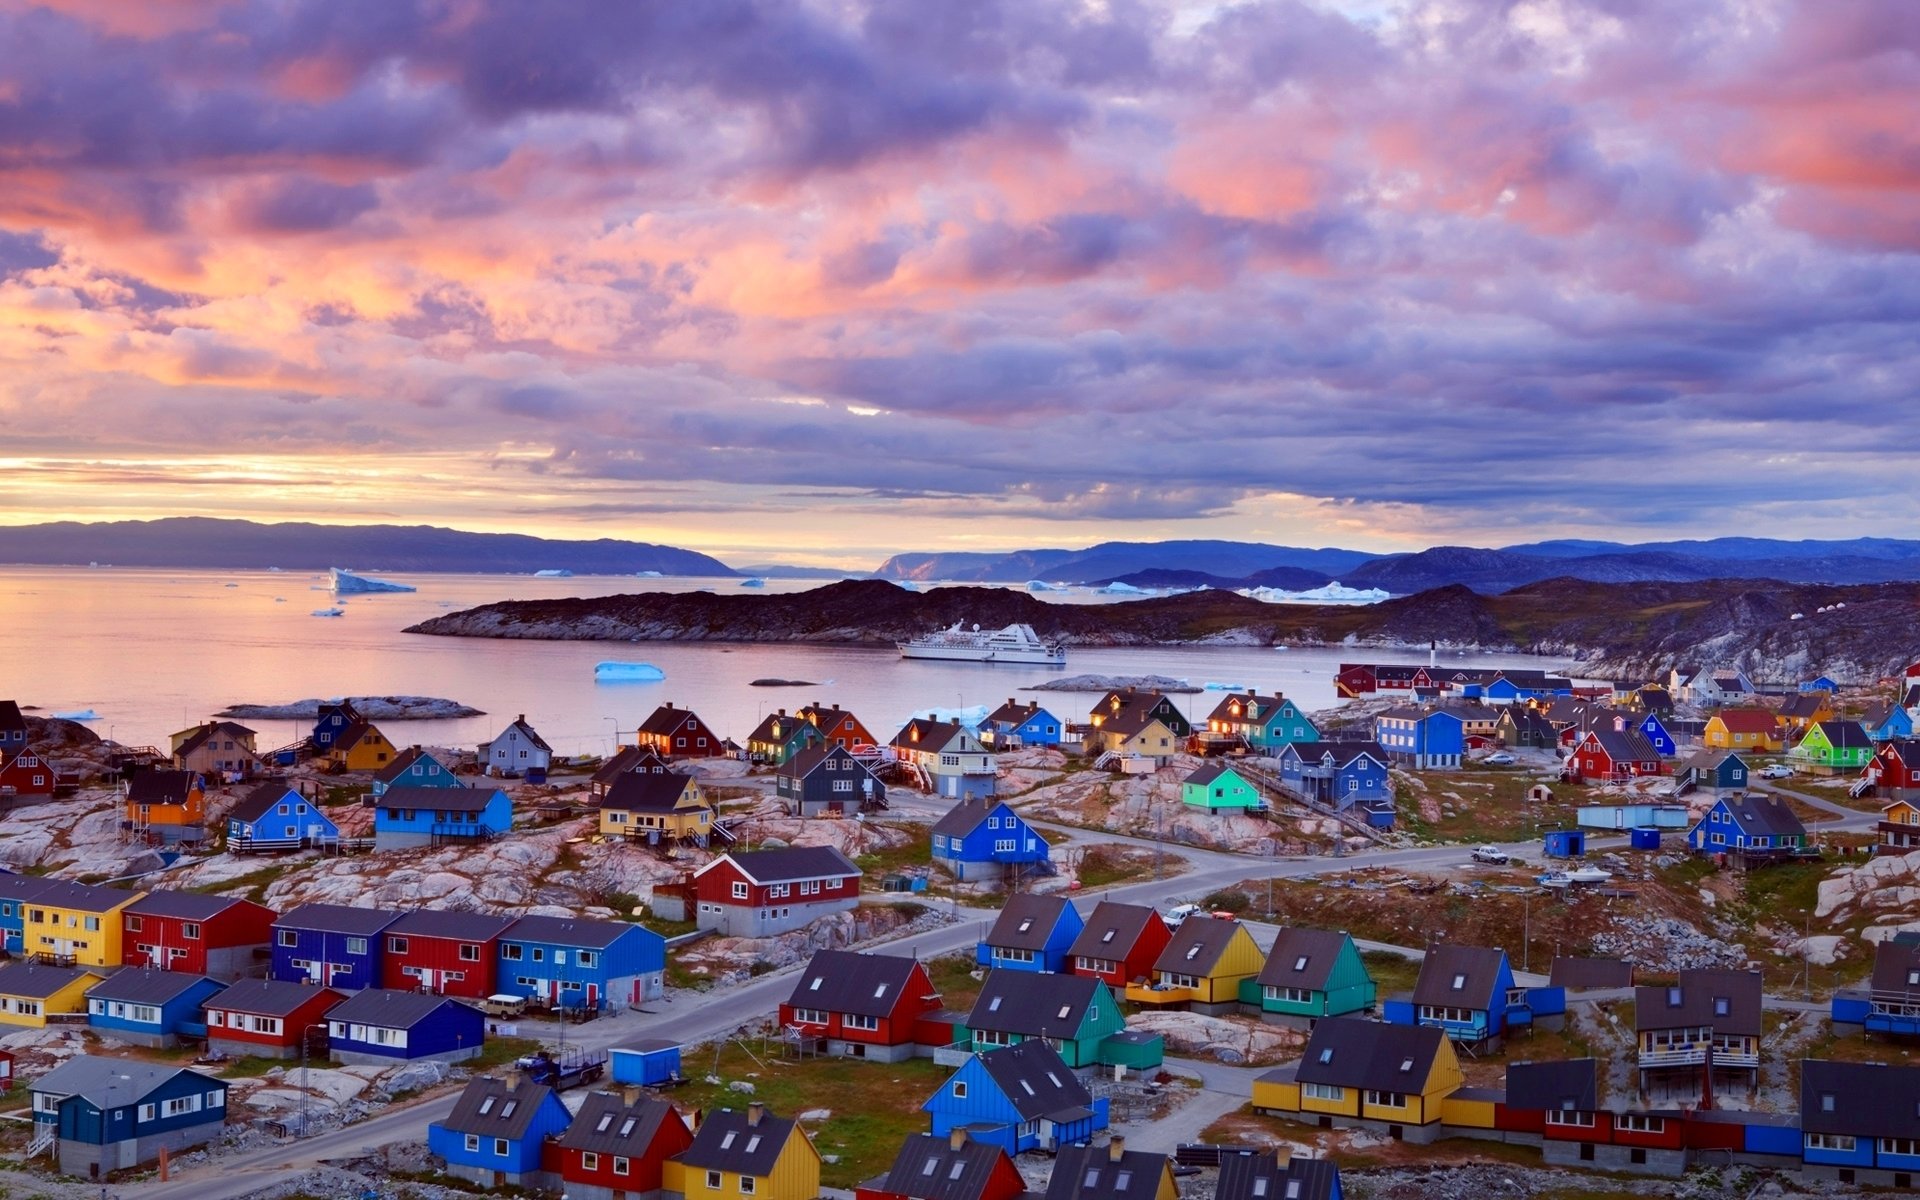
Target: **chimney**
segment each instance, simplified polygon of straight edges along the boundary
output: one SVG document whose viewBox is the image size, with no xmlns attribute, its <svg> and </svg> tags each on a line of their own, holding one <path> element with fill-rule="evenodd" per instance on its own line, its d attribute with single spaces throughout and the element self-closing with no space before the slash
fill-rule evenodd
<svg viewBox="0 0 1920 1200">
<path fill-rule="evenodd" d="M 622 1104 L 629 1107 L 637 1103 L 645 1093 L 641 1086 L 634 1084 L 623 1084 L 618 1090 Z"/>
<path fill-rule="evenodd" d="M 525 723 L 525 713 L 517 714 L 516 723 Z"/>
<path fill-rule="evenodd" d="M 1125 1152 L 1125 1138 L 1120 1135 L 1112 1135 L 1108 1145 L 1108 1161 L 1116 1163 L 1121 1161 Z"/>
<path fill-rule="evenodd" d="M 765 1114 L 765 1107 L 763 1103 L 756 1101 L 749 1104 L 747 1110 L 747 1122 L 750 1127 L 755 1127 L 760 1124 Z"/>
<path fill-rule="evenodd" d="M 517 1066 L 509 1065 L 504 1071 L 502 1077 L 505 1086 L 509 1092 L 517 1090 L 523 1082 L 523 1073 Z"/>
<path fill-rule="evenodd" d="M 963 1148 L 967 1141 L 967 1135 L 964 1127 L 956 1126 L 949 1133 L 949 1145 L 951 1151 L 958 1152 Z"/>
</svg>

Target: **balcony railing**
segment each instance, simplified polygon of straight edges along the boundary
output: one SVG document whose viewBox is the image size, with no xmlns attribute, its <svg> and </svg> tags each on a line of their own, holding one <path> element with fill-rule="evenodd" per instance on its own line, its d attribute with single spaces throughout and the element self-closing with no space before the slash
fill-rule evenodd
<svg viewBox="0 0 1920 1200">
<path fill-rule="evenodd" d="M 1704 1066 L 1707 1055 L 1704 1047 L 1682 1048 L 1661 1050 L 1642 1050 L 1638 1057 L 1638 1066 L 1643 1069 L 1671 1067 Z M 1745 1053 L 1717 1048 L 1713 1054 L 1713 1065 L 1717 1067 L 1758 1069 L 1759 1064 L 1759 1052 Z"/>
</svg>

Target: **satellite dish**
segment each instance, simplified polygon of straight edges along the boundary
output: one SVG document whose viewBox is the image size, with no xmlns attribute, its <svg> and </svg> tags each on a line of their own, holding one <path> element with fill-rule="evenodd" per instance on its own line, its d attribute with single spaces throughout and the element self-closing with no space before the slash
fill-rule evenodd
<svg viewBox="0 0 1920 1200">
<path fill-rule="evenodd" d="M 980 627 L 978 623 L 973 623 L 972 627 L 972 631 L 977 632 L 979 631 Z"/>
</svg>

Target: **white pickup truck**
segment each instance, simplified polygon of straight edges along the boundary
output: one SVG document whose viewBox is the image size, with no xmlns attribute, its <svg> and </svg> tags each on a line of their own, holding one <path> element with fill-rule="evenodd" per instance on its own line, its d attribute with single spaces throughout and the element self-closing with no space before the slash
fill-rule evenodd
<svg viewBox="0 0 1920 1200">
<path fill-rule="evenodd" d="M 1489 845 L 1483 845 L 1478 847 L 1471 852 L 1472 859 L 1477 862 L 1498 865 L 1506 865 L 1511 861 L 1510 856 L 1504 851 L 1495 846 Z"/>
</svg>

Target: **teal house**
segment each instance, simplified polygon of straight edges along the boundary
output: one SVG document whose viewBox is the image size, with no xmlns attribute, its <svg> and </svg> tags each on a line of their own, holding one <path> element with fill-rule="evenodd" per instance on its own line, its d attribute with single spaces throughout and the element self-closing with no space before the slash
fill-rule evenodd
<svg viewBox="0 0 1920 1200">
<path fill-rule="evenodd" d="M 1182 799 L 1185 804 L 1213 812 L 1242 812 L 1258 808 L 1263 801 L 1258 789 L 1227 763 L 1217 760 L 1202 765 L 1182 782 Z"/>
<path fill-rule="evenodd" d="M 1281 929 L 1258 976 L 1240 983 L 1240 1003 L 1271 1023 L 1309 1022 L 1329 1016 L 1359 1015 L 1375 1007 L 1376 988 L 1351 937 L 1344 932 L 1292 927 Z"/>
<path fill-rule="evenodd" d="M 957 1041 L 958 1047 L 980 1053 L 1041 1038 L 1053 1045 L 1069 1068 L 1096 1066 L 1105 1040 L 1124 1031 L 1125 1023 L 1118 1004 L 1105 982 L 1093 977 L 991 969 Z"/>
<path fill-rule="evenodd" d="M 1251 692 L 1230 694 L 1207 716 L 1208 733 L 1240 737 L 1252 751 L 1271 753 L 1293 743 L 1319 741 L 1319 731 L 1294 702 L 1280 695 L 1265 696 Z"/>
</svg>

